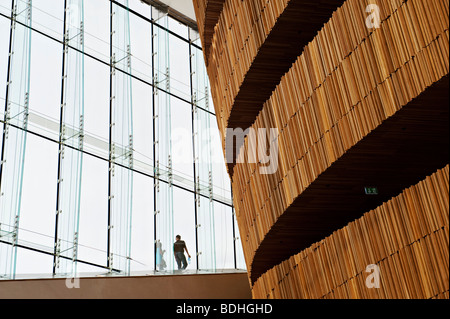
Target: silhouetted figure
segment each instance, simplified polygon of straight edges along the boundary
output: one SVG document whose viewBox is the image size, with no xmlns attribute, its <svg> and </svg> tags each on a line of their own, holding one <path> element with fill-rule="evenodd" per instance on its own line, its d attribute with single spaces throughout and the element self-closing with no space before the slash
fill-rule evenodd
<svg viewBox="0 0 450 319">
<path fill-rule="evenodd" d="M 166 263 L 163 257 L 165 250 L 162 249 L 162 244 L 158 239 L 156 246 L 156 263 L 158 268 L 159 266 L 159 270 L 162 271 L 167 267 Z"/>
<path fill-rule="evenodd" d="M 176 242 L 174 244 L 174 255 L 178 266 L 178 270 L 182 270 L 186 269 L 188 264 L 185 257 L 184 250 L 186 250 L 186 252 L 189 258 L 191 257 L 186 246 L 185 242 L 181 240 L 181 236 L 177 234 L 176 238 Z"/>
</svg>

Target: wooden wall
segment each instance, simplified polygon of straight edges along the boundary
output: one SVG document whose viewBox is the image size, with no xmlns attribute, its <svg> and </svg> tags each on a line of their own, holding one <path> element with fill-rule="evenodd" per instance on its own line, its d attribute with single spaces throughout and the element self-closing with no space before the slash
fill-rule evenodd
<svg viewBox="0 0 450 319">
<path fill-rule="evenodd" d="M 271 269 L 258 279 L 253 288 L 253 298 L 375 298 L 412 298 L 416 299 L 449 298 L 449 216 L 448 212 L 449 202 L 449 165 L 419 183 L 405 190 L 399 195 L 324 239 Z M 373 273 L 372 269 L 366 270 L 368 265 L 378 265 L 380 278 L 379 288 L 367 288 L 366 279 Z M 370 279 L 369 283 L 376 283 Z"/>
<path fill-rule="evenodd" d="M 448 122 L 449 26 L 449 0 L 410 0 L 284 1 L 262 0 L 249 1 L 225 0 L 221 9 L 211 12 L 218 20 L 203 24 L 208 11 L 202 0 L 193 0 L 198 9 L 197 17 L 204 26 L 203 34 L 212 40 L 206 59 L 216 113 L 225 151 L 226 128 L 278 129 L 277 138 L 270 141 L 278 150 L 276 173 L 268 175 L 260 172 L 263 163 L 250 163 L 249 139 L 234 147 L 244 163 L 228 162 L 228 171 L 232 179 L 235 209 L 251 284 L 258 285 L 254 295 L 260 297 L 271 292 L 260 288 L 268 270 L 293 257 L 370 211 L 377 209 L 409 188 L 448 164 L 449 152 Z M 368 28 L 366 8 L 374 3 L 379 10 L 379 28 Z M 314 298 L 325 296 L 325 290 L 322 294 L 272 294 L 277 297 Z M 381 192 L 376 196 L 366 196 L 364 186 L 377 186 Z M 328 296 L 367 297 L 361 294 L 343 294 Z M 378 296 L 387 298 L 406 295 L 385 294 Z M 300 285 L 299 281 L 290 280 L 289 285 Z"/>
</svg>

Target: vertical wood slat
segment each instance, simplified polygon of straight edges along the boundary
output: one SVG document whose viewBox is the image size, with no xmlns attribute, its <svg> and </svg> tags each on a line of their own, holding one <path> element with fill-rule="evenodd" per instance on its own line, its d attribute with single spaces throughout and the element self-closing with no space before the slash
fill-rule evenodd
<svg viewBox="0 0 450 319">
<path fill-rule="evenodd" d="M 448 220 L 449 190 L 449 165 L 406 190 L 399 195 L 329 236 L 273 268 L 261 276 L 253 286 L 253 297 L 258 299 L 275 298 L 279 297 L 293 299 L 314 298 L 372 298 L 414 298 L 429 299 L 448 298 L 449 284 L 449 224 Z M 370 273 L 366 271 L 366 266 L 376 264 L 380 270 L 380 287 L 371 289 L 366 286 L 366 280 Z M 391 247 L 380 252 L 379 247 Z M 405 235 L 408 241 L 401 240 Z M 398 205 L 403 202 L 407 205 Z"/>
<path fill-rule="evenodd" d="M 327 29 L 323 28 L 282 80 L 252 126 L 256 131 L 260 128 L 278 127 L 280 132 L 278 137 L 280 165 L 274 176 L 258 174 L 258 165 L 247 163 L 236 165 L 233 177 L 234 200 L 241 229 L 246 231 L 247 242 L 244 251 L 249 262 L 267 232 L 297 196 L 307 189 L 315 178 L 361 139 L 432 84 L 448 73 L 448 60 L 442 59 L 448 52 L 448 20 L 438 18 L 440 28 L 434 28 L 434 33 L 418 19 L 414 19 L 419 6 L 426 16 L 436 12 L 444 16 L 448 11 L 441 11 L 441 1 L 432 0 L 425 9 L 418 0 L 409 0 L 390 8 L 393 12 L 387 12 L 381 28 L 375 30 L 359 43 L 355 50 L 349 53 L 342 50 L 335 69 L 319 71 L 322 66 L 313 62 L 321 57 L 314 58 L 315 48 Z M 406 37 L 412 39 L 415 51 L 409 52 L 400 59 L 393 58 L 391 52 L 398 52 L 404 46 Z M 352 7 L 343 5 L 333 16 L 326 26 L 341 20 Z M 247 152 L 248 140 L 240 151 Z M 327 78 L 319 78 L 314 74 L 327 74 Z M 336 49 L 344 45 L 339 42 L 335 42 Z M 369 82 L 365 87 L 357 84 Z M 394 47 L 386 47 L 389 42 Z M 350 0 L 345 3 L 355 4 Z M 336 28 L 343 27 L 338 23 Z M 249 157 L 246 152 L 243 157 Z M 291 102 L 293 96 L 296 100 Z"/>
</svg>

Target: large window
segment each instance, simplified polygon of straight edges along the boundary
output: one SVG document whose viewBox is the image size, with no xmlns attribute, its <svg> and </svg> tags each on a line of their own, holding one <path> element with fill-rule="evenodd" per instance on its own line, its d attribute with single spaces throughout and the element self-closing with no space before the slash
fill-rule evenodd
<svg viewBox="0 0 450 319">
<path fill-rule="evenodd" d="M 160 11 L 137 0 L 0 0 L 0 7 L 0 191 L 0 278 L 12 278 L 48 276 L 75 276 L 86 273 L 127 275 L 138 272 L 172 273 L 178 269 L 171 249 L 178 233 L 186 242 L 192 258 L 188 271 L 214 271 L 245 268 L 236 221 L 233 214 L 231 189 L 223 158 L 198 32 Z"/>
</svg>

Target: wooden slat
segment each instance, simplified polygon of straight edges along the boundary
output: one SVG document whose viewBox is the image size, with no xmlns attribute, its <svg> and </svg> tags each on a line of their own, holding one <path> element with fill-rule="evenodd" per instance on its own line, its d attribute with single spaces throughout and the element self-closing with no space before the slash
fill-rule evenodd
<svg viewBox="0 0 450 319">
<path fill-rule="evenodd" d="M 260 297 L 285 298 L 294 295 L 300 298 L 401 298 L 431 298 L 447 294 L 441 280 L 449 275 L 440 264 L 443 244 L 430 233 L 440 225 L 448 225 L 448 207 L 441 206 L 448 200 L 448 174 L 413 189 L 404 190 L 448 164 L 449 152 L 448 122 L 449 24 L 449 0 L 349 0 L 345 1 L 263 0 L 246 1 L 225 0 L 217 22 L 209 27 L 211 46 L 206 57 L 218 123 L 225 149 L 225 129 L 230 128 L 278 128 L 278 170 L 272 175 L 260 174 L 260 163 L 229 163 L 228 170 L 232 178 L 235 208 L 251 283 L 261 282 Z M 393 257 L 381 259 L 380 264 L 389 269 L 387 276 L 392 283 L 377 291 L 367 291 L 357 269 L 372 260 L 378 260 L 388 254 Z M 366 25 L 366 6 L 376 4 L 380 10 L 381 28 L 369 29 Z M 238 145 L 240 159 L 249 159 L 248 138 L 243 145 Z M 366 186 L 377 186 L 380 192 L 377 197 L 363 194 Z M 378 207 L 383 213 L 360 219 L 364 213 Z M 206 19 L 206 0 L 194 0 L 205 4 L 196 17 Z M 419 212 L 406 220 L 396 213 L 405 211 Z M 336 232 L 356 218 L 358 227 Z M 414 272 L 403 272 L 408 263 L 414 264 Z M 388 201 L 402 192 L 406 194 L 397 200 Z M 413 243 L 416 238 L 425 238 L 420 245 Z M 275 272 L 265 272 L 276 265 L 280 265 Z M 329 273 L 331 263 L 339 269 Z M 378 242 L 377 246 L 367 246 L 366 242 Z M 438 206 L 437 214 L 427 214 Z M 428 243 L 439 246 L 430 250 Z M 430 269 L 440 269 L 433 276 Z M 333 233 L 329 241 L 321 240 Z"/>
<path fill-rule="evenodd" d="M 264 273 L 253 285 L 253 297 L 258 299 L 273 298 L 304 299 L 332 298 L 373 299 L 427 299 L 448 298 L 449 284 L 449 227 L 448 220 L 441 220 L 441 223 L 433 224 L 440 213 L 448 216 L 449 195 L 448 188 L 449 165 L 417 184 L 406 189 L 402 193 L 322 240 Z M 371 289 L 366 286 L 366 266 L 376 264 L 380 271 L 380 287 Z M 397 236 L 399 227 L 406 231 L 407 242 L 398 241 L 392 246 L 392 239 Z M 424 223 L 433 226 L 418 232 Z M 445 197 L 436 196 L 442 190 L 447 190 Z M 379 247 L 392 247 L 381 252 Z M 409 228 L 400 227 L 409 223 Z M 407 205 L 398 205 L 399 201 Z"/>
<path fill-rule="evenodd" d="M 252 126 L 255 130 L 274 127 L 279 128 L 279 168 L 274 175 L 260 175 L 258 165 L 244 163 L 236 165 L 233 177 L 234 198 L 240 229 L 244 230 L 245 245 L 244 250 L 253 281 L 267 266 L 267 255 L 273 261 L 295 248 L 277 249 L 269 241 L 276 241 L 283 229 L 293 223 L 299 231 L 302 226 L 297 223 L 315 220 L 312 216 L 298 219 L 287 217 L 280 221 L 288 209 L 293 217 L 310 206 L 314 212 L 324 208 L 334 212 L 334 207 L 305 205 L 301 195 L 305 192 L 311 194 L 307 198 L 327 194 L 327 187 L 358 187 L 356 180 L 350 180 L 359 175 L 376 180 L 391 192 L 399 191 L 393 184 L 408 186 L 408 177 L 388 170 L 377 179 L 373 172 L 382 172 L 384 167 L 374 162 L 374 158 L 381 158 L 378 163 L 384 163 L 383 157 L 396 156 L 413 168 L 408 173 L 416 174 L 430 168 L 435 169 L 444 162 L 448 161 L 448 138 L 440 137 L 447 128 L 447 123 L 435 128 L 437 123 L 448 118 L 448 94 L 437 88 L 438 95 L 428 94 L 428 99 L 441 98 L 429 110 L 436 109 L 425 117 L 418 115 L 421 109 L 429 106 L 425 98 L 422 105 L 417 105 L 417 98 L 433 84 L 448 75 L 448 60 L 441 59 L 448 51 L 448 21 L 434 29 L 423 25 L 423 19 L 417 18 L 418 7 L 427 15 L 437 13 L 445 15 L 445 11 L 439 11 L 441 0 L 432 0 L 425 9 L 418 0 L 410 0 L 388 8 L 383 7 L 385 17 L 380 28 L 353 43 L 365 34 L 345 27 L 343 21 L 356 14 L 352 9 L 362 10 L 365 6 L 358 6 L 360 2 L 349 0 L 338 10 L 313 41 L 308 45 L 266 103 Z M 334 39 L 338 38 L 329 54 L 340 52 L 334 69 L 327 69 L 319 52 L 330 50 L 330 43 L 319 49 L 319 44 L 330 38 L 324 35 L 327 30 L 333 30 Z M 320 182 L 319 176 L 328 170 L 333 165 L 352 170 L 354 175 L 338 172 L 335 177 L 329 171 L 327 184 Z M 412 51 L 399 58 L 390 51 L 400 52 L 408 37 L 413 42 Z M 425 152 L 419 157 L 409 157 L 414 143 L 421 143 L 430 153 Z M 414 141 L 401 133 L 407 127 L 417 134 L 423 131 L 425 135 Z M 354 214 L 363 214 L 356 210 L 360 204 L 367 208 L 380 202 L 369 203 L 360 198 L 353 203 Z M 380 140 L 367 138 L 373 132 L 384 130 L 388 128 L 399 132 L 386 131 Z M 382 130 L 384 122 L 391 117 L 406 127 L 385 126 Z M 358 171 L 358 159 L 367 158 L 375 167 L 371 170 L 364 163 Z M 400 180 L 382 182 L 381 177 L 388 177 L 387 172 Z M 362 151 L 354 148 L 357 144 L 373 146 Z M 383 151 L 376 147 L 382 142 L 388 144 Z M 267 238 L 274 225 L 280 228 Z M 242 149 L 247 159 L 247 144 L 247 140 Z M 404 108 L 418 111 L 397 113 Z M 310 230 L 312 238 L 321 232 Z M 331 227 L 322 225 L 322 233 Z M 266 248 L 259 247 L 264 239 Z M 310 186 L 314 184 L 316 188 L 315 193 Z M 390 154 L 399 148 L 398 154 Z M 314 213 L 305 211 L 305 216 Z M 295 237 L 288 234 L 281 237 Z M 349 193 L 356 193 L 350 188 Z M 347 33 L 338 37 L 341 32 Z"/>
<path fill-rule="evenodd" d="M 254 0 L 250 1 L 230 0 L 225 1 L 218 21 L 213 20 L 202 30 L 208 15 L 216 17 L 217 10 L 207 8 L 208 3 L 204 0 L 195 0 L 194 5 L 203 41 L 204 51 L 220 131 L 225 132 L 226 128 L 243 128 L 244 130 L 252 124 L 263 104 L 269 97 L 283 74 L 285 74 L 305 45 L 312 40 L 323 23 L 327 21 L 335 9 L 342 4 L 344 0 L 317 0 L 313 1 L 297 0 Z M 225 150 L 225 134 L 222 144 Z M 232 170 L 233 162 L 227 167 Z"/>
<path fill-rule="evenodd" d="M 212 43 L 212 39 L 214 34 L 214 29 L 217 24 L 225 2 L 225 0 L 193 0 L 194 9 L 196 16 L 198 28 L 202 39 L 201 38 L 206 64 L 208 61 L 206 58 L 209 54 Z"/>
</svg>

